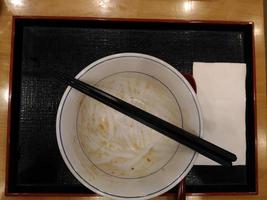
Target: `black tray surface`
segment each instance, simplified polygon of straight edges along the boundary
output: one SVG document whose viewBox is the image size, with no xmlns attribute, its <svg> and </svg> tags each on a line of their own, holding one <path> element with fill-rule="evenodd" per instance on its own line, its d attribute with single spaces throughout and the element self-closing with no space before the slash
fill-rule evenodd
<svg viewBox="0 0 267 200">
<path fill-rule="evenodd" d="M 18 18 L 14 20 L 15 26 L 12 90 L 9 156 L 8 193 L 92 193 L 77 181 L 67 168 L 61 156 L 57 145 L 55 124 L 57 108 L 65 88 L 49 76 L 48 72 L 54 69 L 74 75 L 94 61 L 108 55 L 125 52 L 134 52 L 148 54 L 159 58 L 167 62 L 183 73 L 192 73 L 193 62 L 235 62 L 247 64 L 246 92 L 246 119 L 247 161 L 245 166 L 224 167 L 220 166 L 194 166 L 186 179 L 186 191 L 190 193 L 245 192 L 255 192 L 255 149 L 253 91 L 252 24 L 233 24 L 157 22 L 94 20 L 28 19 Z M 177 188 L 171 190 L 176 193 Z"/>
</svg>

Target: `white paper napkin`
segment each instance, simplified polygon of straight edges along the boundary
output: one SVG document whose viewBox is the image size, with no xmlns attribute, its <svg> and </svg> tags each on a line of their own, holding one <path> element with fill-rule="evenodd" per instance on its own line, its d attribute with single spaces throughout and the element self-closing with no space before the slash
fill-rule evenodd
<svg viewBox="0 0 267 200">
<path fill-rule="evenodd" d="M 245 112 L 246 95 L 245 94 L 246 65 L 239 63 L 205 63 L 195 62 L 193 65 L 193 76 L 196 82 L 197 88 L 197 94 L 200 104 L 203 116 L 204 138 L 209 141 L 236 154 L 237 160 L 232 165 L 245 165 L 246 159 Z M 201 155 L 199 155 L 196 161 L 195 165 L 217 165 L 217 163 Z"/>
</svg>

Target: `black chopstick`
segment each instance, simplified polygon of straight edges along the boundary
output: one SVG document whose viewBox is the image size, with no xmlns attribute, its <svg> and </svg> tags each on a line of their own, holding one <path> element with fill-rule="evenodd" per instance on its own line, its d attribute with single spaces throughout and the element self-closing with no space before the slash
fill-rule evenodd
<svg viewBox="0 0 267 200">
<path fill-rule="evenodd" d="M 176 126 L 157 117 L 145 111 L 122 100 L 95 87 L 83 82 L 68 75 L 63 73 L 55 72 L 54 71 L 53 76 L 60 81 L 95 99 L 116 110 L 132 118 L 153 129 L 174 140 L 182 144 L 219 163 L 226 166 L 232 166 L 232 162 L 237 160 L 236 155 L 217 146 Z"/>
</svg>

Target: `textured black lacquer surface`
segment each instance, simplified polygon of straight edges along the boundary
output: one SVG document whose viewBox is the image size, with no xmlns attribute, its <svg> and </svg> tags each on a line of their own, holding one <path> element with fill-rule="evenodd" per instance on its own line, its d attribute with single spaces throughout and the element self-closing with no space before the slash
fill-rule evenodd
<svg viewBox="0 0 267 200">
<path fill-rule="evenodd" d="M 65 88 L 48 75 L 51 70 L 62 71 L 74 76 L 85 67 L 94 61 L 108 55 L 125 52 L 134 52 L 148 54 L 159 58 L 167 62 L 183 73 L 192 73 L 192 62 L 241 62 L 247 64 L 246 94 L 246 111 L 247 162 L 245 166 L 226 167 L 216 166 L 194 166 L 186 179 L 186 192 L 255 192 L 255 158 L 254 135 L 253 86 L 252 39 L 252 25 L 192 23 L 137 22 L 98 21 L 86 20 L 73 20 L 15 19 L 15 27 L 14 54 L 12 99 L 11 103 L 10 152 L 8 182 L 8 192 L 29 193 L 90 193 L 90 191 L 81 185 L 73 176 L 67 168 L 60 154 L 56 140 L 56 131 L 55 127 L 57 107 Z"/>
</svg>

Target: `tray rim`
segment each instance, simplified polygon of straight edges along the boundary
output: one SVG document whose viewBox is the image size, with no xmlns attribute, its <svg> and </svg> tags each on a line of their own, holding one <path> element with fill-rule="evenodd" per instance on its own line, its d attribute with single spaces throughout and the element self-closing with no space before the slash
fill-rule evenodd
<svg viewBox="0 0 267 200">
<path fill-rule="evenodd" d="M 239 192 L 202 192 L 192 193 L 184 192 L 190 196 L 214 196 L 225 195 L 229 196 L 234 195 L 256 195 L 259 193 L 258 182 L 258 156 L 257 113 L 256 83 L 256 62 L 255 55 L 256 57 L 255 46 L 255 25 L 253 21 L 238 21 L 216 20 L 188 20 L 176 19 L 146 18 L 118 18 L 98 17 L 64 16 L 47 16 L 29 15 L 25 16 L 21 15 L 12 15 L 11 42 L 10 55 L 9 78 L 8 108 L 7 124 L 6 153 L 5 178 L 5 196 L 78 196 L 95 197 L 100 195 L 93 193 L 59 193 L 55 192 L 51 193 L 33 193 L 25 192 L 21 193 L 8 191 L 9 184 L 9 158 L 11 157 L 10 152 L 11 119 L 11 115 L 12 105 L 11 106 L 12 97 L 13 75 L 14 55 L 15 33 L 16 29 L 15 22 L 20 19 L 25 20 L 45 20 L 80 21 L 94 21 L 99 22 L 103 21 L 108 22 L 119 22 L 156 23 L 164 23 L 187 24 L 192 24 L 215 25 L 229 25 L 234 26 L 239 25 L 243 26 L 250 25 L 252 33 L 252 38 L 250 38 L 252 45 L 252 49 L 251 55 L 252 59 L 253 85 L 253 96 L 254 122 L 254 135 L 255 169 L 255 191 Z M 176 194 L 172 192 L 168 192 L 160 196 L 168 196 Z"/>
</svg>

